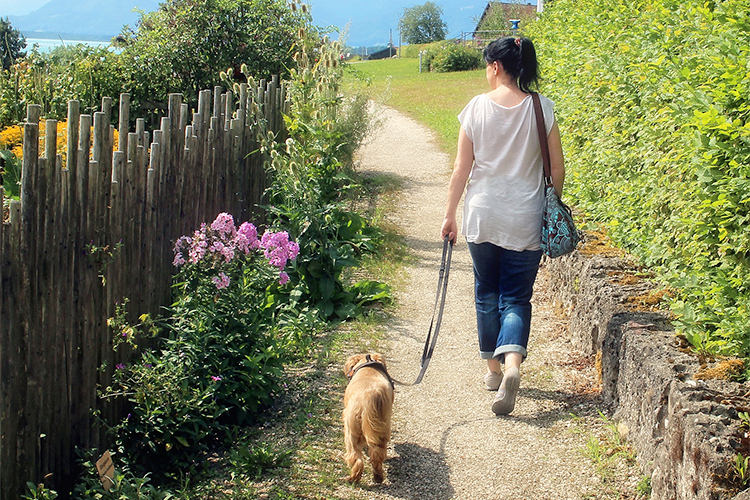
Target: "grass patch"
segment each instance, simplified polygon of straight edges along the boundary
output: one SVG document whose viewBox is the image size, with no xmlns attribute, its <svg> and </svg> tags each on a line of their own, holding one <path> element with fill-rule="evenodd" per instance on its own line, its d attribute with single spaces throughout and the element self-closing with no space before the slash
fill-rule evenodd
<svg viewBox="0 0 750 500">
<path fill-rule="evenodd" d="M 584 498 L 593 500 L 631 498 L 637 500 L 645 500 L 650 497 L 650 477 L 641 474 L 636 461 L 636 451 L 626 440 L 627 427 L 618 423 L 599 412 L 599 418 L 575 418 L 574 421 L 581 425 L 580 431 L 589 435 L 583 453 L 594 465 L 600 484 L 596 493 Z"/>
<path fill-rule="evenodd" d="M 458 133 L 460 126 L 456 116 L 472 97 L 489 90 L 484 69 L 470 71 L 447 73 L 439 73 L 419 72 L 419 60 L 415 58 L 402 58 L 352 63 L 347 74 L 348 82 L 353 85 L 369 85 L 382 102 L 395 108 L 427 126 L 436 132 L 439 145 L 443 151 L 455 158 Z"/>
</svg>

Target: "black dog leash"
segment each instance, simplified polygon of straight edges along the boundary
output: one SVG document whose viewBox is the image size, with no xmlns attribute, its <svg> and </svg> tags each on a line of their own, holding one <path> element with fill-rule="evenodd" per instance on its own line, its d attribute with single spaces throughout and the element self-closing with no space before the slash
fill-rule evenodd
<svg viewBox="0 0 750 500">
<path fill-rule="evenodd" d="M 427 369 L 435 348 L 442 319 L 446 296 L 453 244 L 446 234 L 444 241 L 436 298 L 431 321 L 421 360 L 421 368 L 416 380 L 412 385 L 416 385 L 421 382 Z"/>
</svg>

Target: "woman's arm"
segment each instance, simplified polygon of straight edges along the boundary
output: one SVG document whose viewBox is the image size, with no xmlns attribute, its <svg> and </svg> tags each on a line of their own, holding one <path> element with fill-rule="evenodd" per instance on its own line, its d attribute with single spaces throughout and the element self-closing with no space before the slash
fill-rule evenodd
<svg viewBox="0 0 750 500">
<path fill-rule="evenodd" d="M 458 229 L 456 219 L 456 211 L 472 168 L 474 159 L 473 148 L 473 144 L 462 126 L 459 132 L 457 154 L 449 184 L 448 191 L 448 197 L 444 220 L 441 231 L 441 237 L 443 238 L 447 235 L 451 241 L 455 242 Z"/>
<path fill-rule="evenodd" d="M 550 156 L 550 172 L 555 190 L 558 196 L 562 197 L 565 175 L 565 168 L 560 133 L 557 122 L 555 122 L 548 136 L 548 144 Z"/>
</svg>

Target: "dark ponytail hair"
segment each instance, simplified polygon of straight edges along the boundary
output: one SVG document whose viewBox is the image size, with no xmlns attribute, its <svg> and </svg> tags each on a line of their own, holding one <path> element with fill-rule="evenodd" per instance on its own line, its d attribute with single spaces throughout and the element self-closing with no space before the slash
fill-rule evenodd
<svg viewBox="0 0 750 500">
<path fill-rule="evenodd" d="M 492 42 L 484 49 L 483 56 L 486 63 L 499 62 L 506 73 L 515 79 L 520 89 L 527 93 L 531 92 L 531 87 L 536 85 L 539 78 L 538 67 L 535 48 L 532 41 L 526 38 L 505 37 Z"/>
</svg>

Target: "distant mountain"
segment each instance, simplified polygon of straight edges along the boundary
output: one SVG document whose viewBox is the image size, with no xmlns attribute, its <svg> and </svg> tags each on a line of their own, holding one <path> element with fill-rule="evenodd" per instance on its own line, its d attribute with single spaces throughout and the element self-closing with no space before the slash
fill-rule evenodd
<svg viewBox="0 0 750 500">
<path fill-rule="evenodd" d="M 132 10 L 137 8 L 146 12 L 156 10 L 159 4 L 159 0 L 51 0 L 40 8 L 26 15 L 20 16 L 8 16 L 14 28 L 19 29 L 27 37 L 54 38 L 58 36 L 70 37 L 70 35 L 90 35 L 109 38 L 117 35 L 125 24 L 134 27 L 140 16 Z"/>
</svg>

